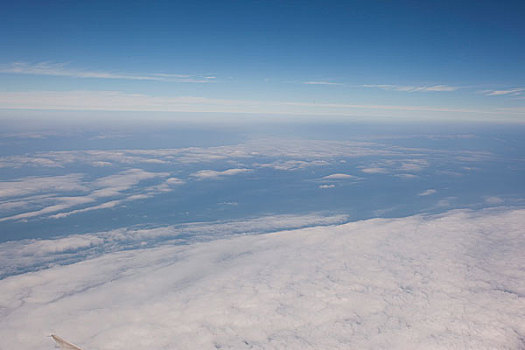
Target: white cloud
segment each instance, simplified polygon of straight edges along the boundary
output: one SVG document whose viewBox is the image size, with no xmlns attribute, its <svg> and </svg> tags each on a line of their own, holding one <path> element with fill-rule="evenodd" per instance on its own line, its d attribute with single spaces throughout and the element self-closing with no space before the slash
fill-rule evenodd
<svg viewBox="0 0 525 350">
<path fill-rule="evenodd" d="M 14 208 L 39 207 L 36 209 L 0 218 L 0 222 L 11 220 L 22 220 L 44 215 L 61 212 L 50 217 L 55 218 L 62 218 L 70 215 L 94 210 L 112 208 L 124 202 L 146 198 L 156 193 L 171 190 L 171 186 L 178 182 L 172 179 L 163 184 L 145 189 L 146 194 L 138 194 L 127 195 L 122 198 L 96 204 L 92 206 L 67 212 L 63 212 L 72 207 L 93 203 L 103 198 L 123 196 L 123 192 L 130 190 L 141 181 L 170 176 L 165 172 L 148 172 L 141 169 L 129 169 L 116 174 L 99 178 L 91 182 L 81 181 L 84 175 L 78 174 L 50 177 L 28 177 L 16 181 L 0 182 L 0 197 L 7 197 L 29 195 L 36 193 L 49 193 L 49 195 L 36 202 L 34 196 L 20 198 Z M 12 209 L 8 202 L 1 203 L 4 210 Z M 76 196 L 60 196 L 69 191 Z"/>
<path fill-rule="evenodd" d="M 452 202 L 457 198 L 455 197 L 447 197 L 447 198 L 439 200 L 436 204 L 436 207 L 439 208 L 448 208 L 452 207 Z"/>
<path fill-rule="evenodd" d="M 103 202 L 103 203 L 88 207 L 60 213 L 56 214 L 50 216 L 50 218 L 55 219 L 59 219 L 67 217 L 71 215 L 92 211 L 94 210 L 107 209 L 113 208 L 125 202 L 129 200 L 134 200 L 148 198 L 147 196 L 143 195 L 134 196 L 130 196 L 127 198 Z M 37 215 L 30 215 L 32 216 L 41 215 L 41 212 L 31 213 Z M 8 219 L 17 219 L 16 215 L 15 217 L 11 217 Z M 66 208 L 60 208 L 61 211 Z M 54 213 L 59 210 L 53 210 Z M 26 216 L 27 214 L 21 214 Z"/>
<path fill-rule="evenodd" d="M 439 107 L 410 105 L 377 105 L 336 103 L 294 102 L 243 100 L 232 100 L 190 96 L 153 96 L 141 94 L 133 94 L 116 91 L 27 91 L 23 92 L 0 92 L 0 108 L 9 109 L 62 110 L 135 111 L 190 112 L 253 113 L 283 116 L 288 115 L 308 116 L 319 115 L 334 117 L 341 117 L 352 116 L 358 118 L 367 118 L 372 117 L 381 118 L 394 117 L 404 120 L 416 118 L 449 118 L 453 119 L 460 117 L 469 119 L 496 118 L 501 121 L 503 117 L 515 119 L 515 115 L 524 114 L 519 111 L 506 111 L 498 109 L 454 108 L 443 106 Z M 232 116 L 232 121 L 237 117 Z"/>
<path fill-rule="evenodd" d="M 151 249 L 118 252 L 66 266 L 57 266 L 0 280 L 0 303 L 3 313 L 0 323 L 0 348 L 21 350 L 51 348 L 54 344 L 48 334 L 58 334 L 85 349 L 128 349 L 287 348 L 291 349 L 382 348 L 521 348 L 524 331 L 522 299 L 525 292 L 523 263 L 525 211 L 453 212 L 433 217 L 418 216 L 398 219 L 375 219 L 331 227 L 318 227 L 264 235 L 239 237 L 198 244 L 179 246 L 168 245 Z M 70 243 L 82 246 L 91 242 Z"/>
<path fill-rule="evenodd" d="M 450 86 L 446 85 L 440 85 L 418 86 L 404 86 L 400 85 L 378 84 L 367 84 L 361 86 L 371 88 L 378 88 L 386 90 L 391 90 L 405 92 L 446 92 L 455 91 L 459 89 L 459 87 Z"/>
<path fill-rule="evenodd" d="M 414 158 L 402 159 L 388 158 L 372 162 L 369 166 L 360 166 L 362 172 L 370 174 L 383 174 L 399 172 L 398 174 L 394 174 L 394 176 L 404 178 L 413 178 L 418 176 L 410 173 L 414 172 L 418 172 L 423 170 L 429 166 L 429 159 Z M 430 151 L 421 149 L 418 151 L 422 151 L 426 153 Z M 416 151 L 414 148 L 412 151 Z"/>
<path fill-rule="evenodd" d="M 265 168 L 272 168 L 278 170 L 290 171 L 295 170 L 303 169 L 307 167 L 314 166 L 323 166 L 328 164 L 328 161 L 318 160 L 307 161 L 303 160 L 289 160 L 285 161 L 279 160 L 271 163 L 259 164 L 254 164 L 254 165 Z"/>
<path fill-rule="evenodd" d="M 344 84 L 334 82 L 324 81 L 308 81 L 303 83 L 303 84 L 310 85 L 342 85 Z"/>
<path fill-rule="evenodd" d="M 352 175 L 341 173 L 336 173 L 334 174 L 333 174 L 323 177 L 323 179 L 330 180 L 339 180 L 352 179 L 356 179 L 356 177 Z"/>
<path fill-rule="evenodd" d="M 69 175 L 40 177 L 27 177 L 12 181 L 0 181 L 0 199 L 6 198 L 23 196 L 40 193 L 80 192 L 84 192 L 89 189 L 82 183 L 83 174 L 67 174 Z"/>
<path fill-rule="evenodd" d="M 244 169 L 229 169 L 222 171 L 206 170 L 202 170 L 191 174 L 190 176 L 195 177 L 199 179 L 211 179 L 220 178 L 226 176 L 231 176 L 249 172 L 254 171 L 251 169 L 246 169 L 242 168 Z"/>
<path fill-rule="evenodd" d="M 0 73 L 36 75 L 61 76 L 75 78 L 113 79 L 126 80 L 159 81 L 191 83 L 204 83 L 212 81 L 215 77 L 199 75 L 173 74 L 154 73 L 148 74 L 141 74 L 119 73 L 98 71 L 84 70 L 71 68 L 65 63 L 60 63 L 42 62 L 33 64 L 22 62 L 15 62 L 7 65 L 0 65 Z"/>
<path fill-rule="evenodd" d="M 380 167 L 363 167 L 365 168 L 361 168 L 361 171 L 368 174 L 385 174 L 389 172 L 388 169 Z"/>
<path fill-rule="evenodd" d="M 412 179 L 417 178 L 420 176 L 413 174 L 407 173 L 403 173 L 401 174 L 395 174 L 394 176 L 404 179 Z"/>
<path fill-rule="evenodd" d="M 437 191 L 434 189 L 429 189 L 427 190 L 426 190 L 422 192 L 418 193 L 418 196 L 427 196 L 435 194 Z"/>
<path fill-rule="evenodd" d="M 498 205 L 504 203 L 504 200 L 502 198 L 495 196 L 489 196 L 491 197 L 486 197 L 485 200 L 486 203 L 492 205 Z"/>
<path fill-rule="evenodd" d="M 312 226 L 340 224 L 348 220 L 348 216 L 344 215 L 325 216 L 316 214 L 307 215 L 272 215 L 233 221 L 201 222 L 141 229 L 133 228 L 125 228 L 96 233 L 77 235 L 48 239 L 29 239 L 0 243 L 0 278 L 32 269 L 46 268 L 49 264 L 66 264 L 110 252 L 156 246 L 160 244 L 193 243 L 218 239 L 240 234 L 254 234 Z M 236 206 L 237 202 L 226 202 L 218 204 Z"/>
<path fill-rule="evenodd" d="M 485 95 L 491 96 L 510 95 L 521 95 L 522 93 L 525 89 L 523 88 L 512 88 L 514 89 L 498 90 L 486 90 L 484 91 Z"/>
<path fill-rule="evenodd" d="M 95 162 L 108 162 L 115 166 L 128 165 L 138 166 L 156 161 L 163 164 L 186 163 L 202 163 L 230 159 L 248 159 L 260 157 L 276 158 L 274 162 L 262 164 L 256 163 L 252 165 L 260 167 L 270 167 L 281 170 L 292 170 L 304 168 L 310 166 L 321 166 L 337 157 L 351 158 L 369 156 L 400 156 L 406 154 L 410 150 L 393 149 L 385 145 L 368 142 L 318 140 L 298 139 L 264 138 L 252 140 L 246 143 L 212 147 L 196 147 L 172 149 L 162 149 L 140 150 L 132 149 L 47 152 L 42 152 L 20 156 L 0 156 L 0 167 L 16 168 L 28 166 L 47 167 L 66 167 L 74 163 L 78 163 L 91 165 Z"/>
<path fill-rule="evenodd" d="M 130 169 L 129 171 L 99 179 L 94 183 L 99 186 L 103 183 L 106 187 L 94 191 L 86 198 L 93 198 L 97 199 L 107 197 L 119 196 L 122 192 L 130 189 L 141 181 L 161 177 L 165 177 L 169 175 L 168 173 L 154 173 L 148 172 L 138 169 Z M 141 193 L 124 196 L 123 198 L 108 201 L 92 206 L 52 215 L 49 218 L 56 219 L 60 219 L 72 215 L 96 210 L 113 208 L 129 201 L 141 200 L 150 198 L 157 194 L 172 191 L 174 185 L 179 185 L 186 182 L 177 178 L 170 178 L 161 183 L 141 189 Z"/>
<path fill-rule="evenodd" d="M 324 185 L 319 185 L 319 188 L 322 189 L 328 189 L 335 188 L 335 185 L 333 184 L 322 184 Z"/>
<path fill-rule="evenodd" d="M 0 222 L 12 220 L 22 220 L 32 218 L 38 216 L 49 214 L 60 211 L 65 210 L 71 207 L 86 204 L 91 203 L 96 200 L 89 196 L 77 196 L 75 197 L 54 197 L 53 200 L 55 204 L 49 205 L 37 210 L 24 212 L 19 214 L 13 215 L 8 216 L 0 218 Z"/>
<path fill-rule="evenodd" d="M 176 185 L 183 184 L 186 182 L 183 180 L 178 178 L 172 177 L 171 177 L 167 179 L 166 182 L 169 185 Z"/>
<path fill-rule="evenodd" d="M 108 197 L 117 195 L 126 190 L 145 180 L 169 176 L 169 173 L 163 172 L 157 173 L 145 171 L 141 169 L 130 169 L 120 173 L 96 179 L 92 184 L 95 189 L 91 194 L 91 196 L 96 198 L 101 197 Z"/>
<path fill-rule="evenodd" d="M 401 163 L 398 168 L 400 171 L 407 172 L 416 172 L 421 171 L 427 167 L 428 167 L 429 163 L 427 160 L 423 159 L 412 159 L 408 160 L 405 160 L 401 161 Z"/>
<path fill-rule="evenodd" d="M 102 161 L 95 161 L 90 164 L 96 167 L 102 167 L 111 166 L 112 164 L 113 163 Z"/>
</svg>

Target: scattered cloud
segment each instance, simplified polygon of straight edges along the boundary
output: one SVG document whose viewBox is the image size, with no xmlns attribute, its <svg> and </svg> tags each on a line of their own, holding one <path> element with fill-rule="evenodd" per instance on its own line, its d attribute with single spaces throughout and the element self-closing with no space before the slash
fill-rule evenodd
<svg viewBox="0 0 525 350">
<path fill-rule="evenodd" d="M 352 179 L 356 179 L 356 177 L 352 175 L 341 173 L 337 173 L 326 176 L 324 176 L 323 179 L 330 180 L 337 180 Z"/>
<path fill-rule="evenodd" d="M 168 179 L 165 183 L 140 190 L 140 193 L 124 194 L 142 181 L 155 179 L 169 176 L 168 172 L 150 172 L 139 169 L 128 169 L 117 174 L 101 177 L 92 181 L 86 181 L 83 174 L 74 174 L 50 177 L 29 177 L 14 181 L 0 182 L 0 198 L 17 197 L 16 205 L 9 205 L 9 201 L 0 202 L 4 206 L 0 206 L 4 213 L 14 209 L 26 208 L 30 210 L 24 212 L 5 216 L 0 218 L 0 222 L 11 220 L 22 220 L 55 213 L 51 218 L 62 218 L 70 215 L 94 210 L 112 208 L 127 201 L 147 198 L 157 193 L 172 189 L 171 185 L 181 184 L 181 180 L 173 178 Z M 65 211 L 73 207 L 95 203 L 95 205 L 70 211 Z M 112 200 L 100 203 L 100 201 L 110 197 L 121 197 Z M 49 194 L 46 196 L 34 197 L 37 194 Z"/>
<path fill-rule="evenodd" d="M 385 174 L 389 172 L 388 169 L 380 167 L 363 167 L 365 168 L 361 168 L 361 171 L 368 174 Z"/>
<path fill-rule="evenodd" d="M 411 159 L 409 160 L 404 160 L 400 162 L 402 163 L 398 166 L 398 170 L 405 172 L 417 172 L 421 171 L 429 166 L 429 162 L 427 160 L 423 159 Z"/>
<path fill-rule="evenodd" d="M 427 190 L 426 190 L 422 192 L 418 193 L 418 196 L 427 196 L 435 194 L 437 191 L 434 189 L 429 189 Z"/>
<path fill-rule="evenodd" d="M 92 166 L 97 167 L 101 167 L 112 166 L 112 163 L 104 161 L 95 161 L 91 163 Z"/>
<path fill-rule="evenodd" d="M 324 185 L 320 185 L 319 188 L 322 189 L 328 189 L 335 188 L 335 185 L 333 184 L 322 184 Z"/>
<path fill-rule="evenodd" d="M 89 189 L 82 182 L 84 174 L 69 174 L 67 175 L 39 177 L 27 177 L 11 181 L 0 181 L 0 200 L 11 197 L 17 197 L 31 195 L 41 193 L 51 193 L 84 192 Z"/>
<path fill-rule="evenodd" d="M 413 174 L 407 173 L 403 173 L 401 174 L 395 174 L 394 176 L 404 179 L 412 179 L 417 178 L 420 176 Z"/>
<path fill-rule="evenodd" d="M 65 266 L 57 266 L 0 280 L 0 307 L 4 310 L 0 323 L 0 348 L 22 350 L 51 348 L 54 344 L 48 334 L 59 334 L 85 349 L 119 348 L 126 349 L 289 348 L 473 348 L 485 345 L 495 348 L 520 348 L 525 314 L 522 305 L 524 272 L 523 265 L 525 211 L 457 211 L 433 217 L 416 216 L 407 218 L 366 220 L 337 226 L 318 227 L 260 235 L 243 236 L 190 245 L 165 245 L 152 248 L 113 252 Z M 38 259 L 40 255 L 30 251 L 65 252 L 69 246 L 82 250 L 99 243 L 92 238 L 71 237 L 69 241 L 47 242 L 38 246 L 28 241 L 27 259 Z"/>
<path fill-rule="evenodd" d="M 175 185 L 184 184 L 185 182 L 184 180 L 177 178 L 173 177 L 166 179 L 166 183 L 169 185 Z"/>
<path fill-rule="evenodd" d="M 310 85 L 344 85 L 341 83 L 325 81 L 306 81 L 308 82 L 303 82 L 303 84 Z"/>
<path fill-rule="evenodd" d="M 307 167 L 314 166 L 323 166 L 328 164 L 328 162 L 321 160 L 306 161 L 304 160 L 290 160 L 282 161 L 284 160 L 279 160 L 271 163 L 257 164 L 254 165 L 265 168 L 272 168 L 276 170 L 290 171 L 303 169 Z"/>
<path fill-rule="evenodd" d="M 191 174 L 190 176 L 200 179 L 210 179 L 221 178 L 225 176 L 231 176 L 249 172 L 254 171 L 251 169 L 247 169 L 241 168 L 243 169 L 229 169 L 222 171 L 206 170 L 202 170 Z"/>
<path fill-rule="evenodd" d="M 226 202 L 222 202 L 218 203 L 219 205 L 226 206 L 238 206 L 239 204 L 238 202 L 232 201 L 224 201 Z"/>
<path fill-rule="evenodd" d="M 453 202 L 458 198 L 452 196 L 440 200 L 436 203 L 436 207 L 439 208 L 448 208 L 452 207 Z"/>
<path fill-rule="evenodd" d="M 486 197 L 485 200 L 486 203 L 492 205 L 498 205 L 504 203 L 504 200 L 502 198 L 495 196 L 489 196 L 491 197 Z"/>
<path fill-rule="evenodd" d="M 396 159 L 397 158 L 384 159 L 372 162 L 367 166 L 360 166 L 362 172 L 370 174 L 384 174 L 391 173 L 395 176 L 403 178 L 411 178 L 418 177 L 412 172 L 419 172 L 428 167 L 430 163 L 428 159 L 424 159 L 419 155 L 420 158 Z"/>
<path fill-rule="evenodd" d="M 72 68 L 66 63 L 62 63 L 42 62 L 33 64 L 24 62 L 13 62 L 15 63 L 0 65 L 0 73 L 35 75 L 61 76 L 65 77 L 78 78 L 108 79 L 131 80 L 154 81 L 161 81 L 185 83 L 205 83 L 213 81 L 216 78 L 212 76 L 200 75 L 174 74 L 157 73 L 143 74 L 121 73 L 85 70 Z"/>
<path fill-rule="evenodd" d="M 372 88 L 377 88 L 385 90 L 390 90 L 404 92 L 448 92 L 455 91 L 459 89 L 459 87 L 444 85 L 415 86 L 389 85 L 391 84 L 366 84 L 361 87 Z"/>
</svg>

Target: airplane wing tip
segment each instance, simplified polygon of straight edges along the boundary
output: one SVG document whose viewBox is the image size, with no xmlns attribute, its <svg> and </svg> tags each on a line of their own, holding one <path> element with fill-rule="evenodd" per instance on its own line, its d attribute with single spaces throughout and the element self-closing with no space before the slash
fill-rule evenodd
<svg viewBox="0 0 525 350">
<path fill-rule="evenodd" d="M 64 350 L 82 350 L 82 349 L 75 345 L 68 342 L 62 338 L 57 335 L 53 334 L 51 334 L 50 336 L 55 342 L 57 346 L 58 344 L 59 349 Z"/>
</svg>

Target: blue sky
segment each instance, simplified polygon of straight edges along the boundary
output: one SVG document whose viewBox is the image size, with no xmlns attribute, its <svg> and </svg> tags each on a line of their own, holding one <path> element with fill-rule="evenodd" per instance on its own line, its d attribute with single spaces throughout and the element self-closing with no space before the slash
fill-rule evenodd
<svg viewBox="0 0 525 350">
<path fill-rule="evenodd" d="M 0 19 L 0 73 L 0 108 L 9 109 L 119 110 L 193 112 L 243 112 L 263 114 L 323 115 L 401 118 L 525 121 L 525 44 L 524 6 L 522 2 L 470 1 L 417 2 L 413 1 L 324 1 L 292 2 L 270 1 L 181 1 L 44 2 L 19 1 L 4 5 Z"/>
</svg>

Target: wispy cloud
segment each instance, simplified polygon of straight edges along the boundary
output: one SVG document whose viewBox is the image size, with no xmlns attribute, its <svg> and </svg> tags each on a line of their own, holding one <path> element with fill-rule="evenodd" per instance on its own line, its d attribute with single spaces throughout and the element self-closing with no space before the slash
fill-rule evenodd
<svg viewBox="0 0 525 350">
<path fill-rule="evenodd" d="M 185 112 L 256 113 L 264 113 L 270 115 L 307 115 L 342 116 L 356 116 L 360 118 L 373 117 L 397 117 L 404 119 L 439 116 L 440 120 L 444 117 L 455 118 L 461 117 L 472 118 L 488 118 L 480 116 L 492 115 L 500 121 L 505 114 L 509 118 L 515 119 L 512 114 L 522 115 L 524 111 L 468 108 L 456 108 L 444 106 L 434 106 L 363 104 L 272 101 L 236 100 L 189 96 L 153 96 L 142 94 L 133 94 L 116 91 L 77 91 L 40 91 L 0 92 L 0 108 L 9 109 L 66 110 L 140 111 Z"/>
<path fill-rule="evenodd" d="M 82 174 L 72 174 L 63 176 L 45 177 L 33 177 L 25 178 L 14 181 L 0 182 L 0 204 L 5 204 L 1 200 L 12 197 L 20 197 L 16 206 L 39 207 L 38 209 L 12 215 L 0 217 L 0 222 L 11 220 L 22 220 L 53 213 L 62 212 L 51 217 L 58 218 L 68 216 L 72 214 L 99 209 L 111 208 L 128 201 L 147 198 L 154 194 L 171 190 L 170 186 L 184 183 L 180 179 L 170 178 L 159 185 L 146 188 L 142 191 L 131 193 L 126 193 L 142 181 L 168 177 L 170 173 L 154 173 L 145 171 L 141 169 L 129 169 L 120 173 L 103 177 L 91 182 L 82 181 Z M 96 202 L 99 202 L 93 206 L 64 213 L 69 208 Z M 49 194 L 37 201 L 34 195 Z M 118 198 L 100 203 L 110 197 Z M 69 193 L 75 193 L 77 196 L 68 196 Z"/>
<path fill-rule="evenodd" d="M 418 193 L 418 196 L 427 196 L 432 195 L 438 192 L 434 189 L 429 189 L 427 190 L 426 190 L 422 192 Z"/>
<path fill-rule="evenodd" d="M 323 166 L 329 164 L 325 161 L 321 160 L 311 160 L 313 161 L 306 160 L 289 160 L 285 161 L 279 160 L 271 163 L 255 164 L 264 168 L 272 168 L 276 170 L 290 171 L 295 170 L 303 169 L 307 167 L 314 166 Z"/>
<path fill-rule="evenodd" d="M 306 81 L 308 82 L 303 82 L 303 84 L 308 85 L 344 85 L 341 83 L 325 81 Z"/>
<path fill-rule="evenodd" d="M 388 173 L 388 170 L 384 168 L 380 167 L 370 167 L 368 168 L 361 168 L 361 171 L 368 174 L 384 174 Z"/>
<path fill-rule="evenodd" d="M 15 62 L 7 65 L 0 65 L 0 73 L 35 75 L 61 76 L 65 77 L 78 78 L 110 79 L 131 80 L 158 81 L 189 83 L 205 83 L 213 81 L 216 78 L 212 76 L 200 75 L 176 74 L 156 73 L 139 74 L 131 73 L 123 73 L 87 70 L 72 68 L 66 63 L 41 62 L 33 64 L 22 62 Z"/>
<path fill-rule="evenodd" d="M 335 185 L 333 184 L 323 184 L 325 185 L 321 185 L 320 184 L 319 189 L 328 189 L 335 188 Z"/>
<path fill-rule="evenodd" d="M 499 90 L 487 90 L 483 91 L 484 94 L 488 96 L 494 96 L 507 95 L 511 95 L 515 96 L 517 95 L 521 95 L 524 90 L 525 92 L 525 88 L 511 88 L 513 89 Z"/>
<path fill-rule="evenodd" d="M 417 86 L 405 86 L 401 85 L 381 84 L 366 84 L 361 87 L 372 88 L 377 88 L 385 90 L 390 90 L 404 92 L 448 92 L 455 91 L 459 89 L 459 87 L 444 85 Z"/>
</svg>

